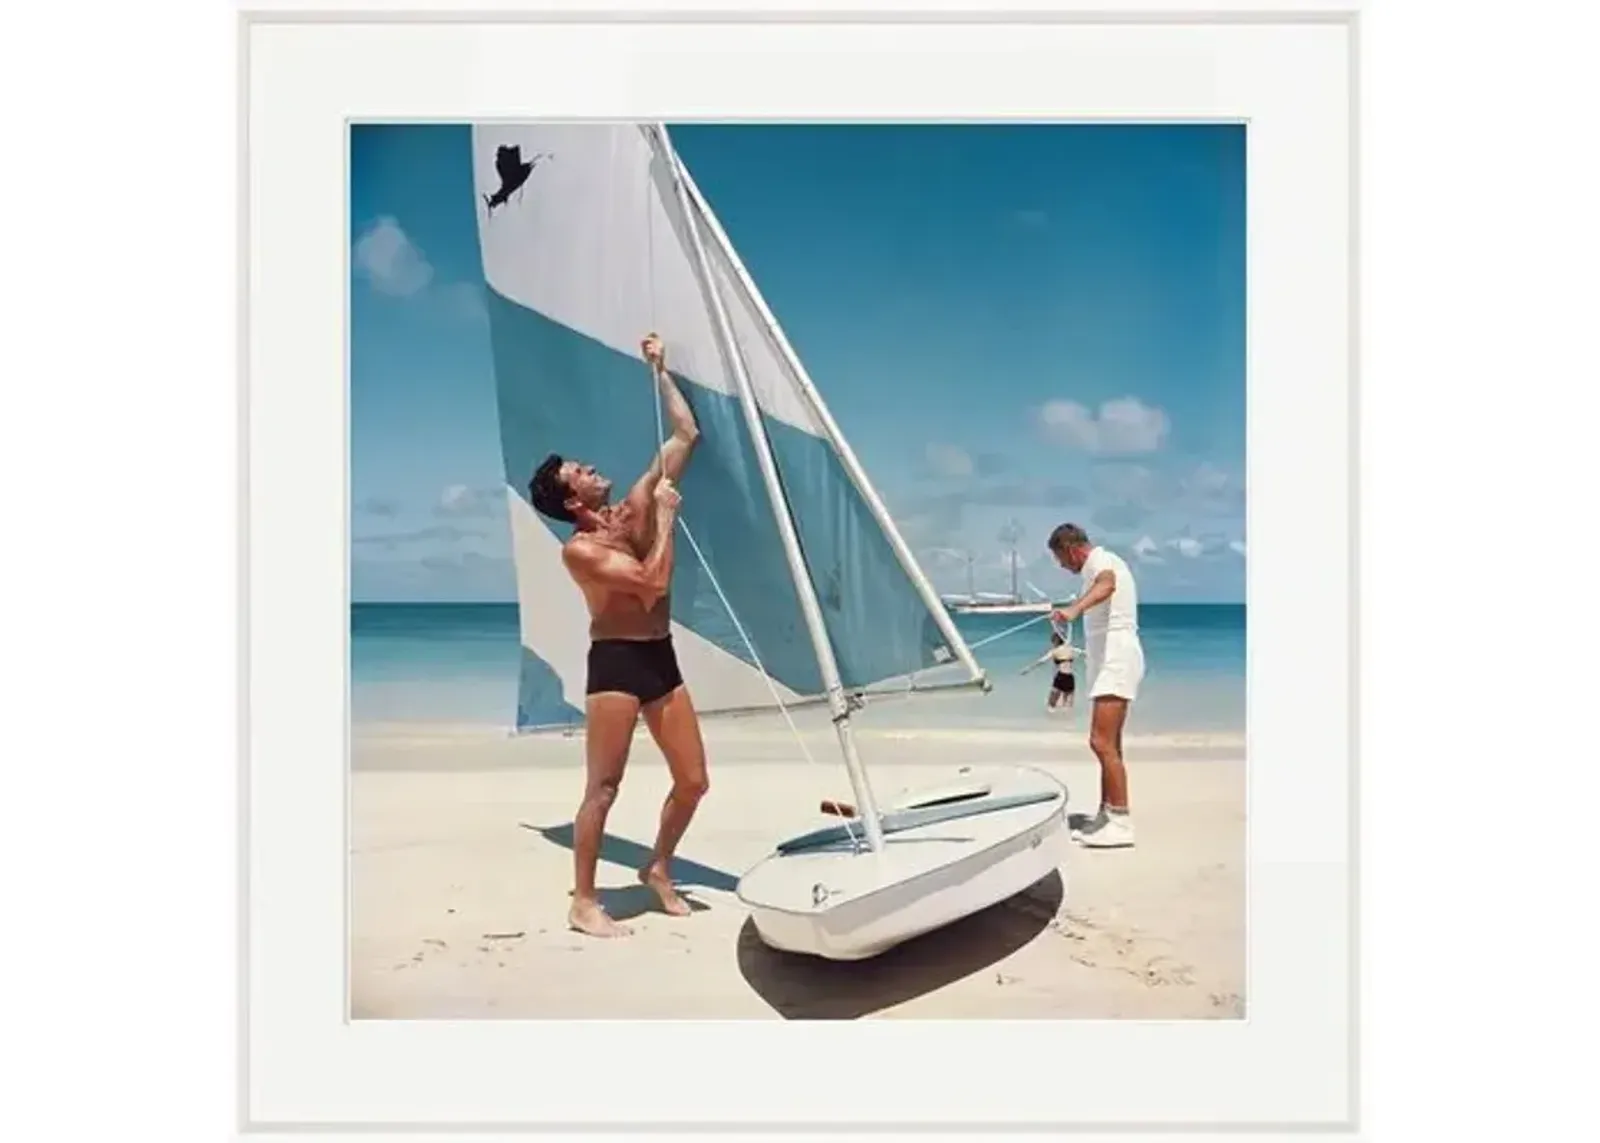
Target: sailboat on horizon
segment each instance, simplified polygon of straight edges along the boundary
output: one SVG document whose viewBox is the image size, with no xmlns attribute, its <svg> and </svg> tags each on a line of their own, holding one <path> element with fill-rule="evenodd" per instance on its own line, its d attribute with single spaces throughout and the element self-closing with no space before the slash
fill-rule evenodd
<svg viewBox="0 0 1600 1143">
<path fill-rule="evenodd" d="M 940 551 L 963 557 L 966 561 L 968 589 L 965 594 L 946 593 L 941 597 L 946 606 L 956 614 L 1044 615 L 1066 604 L 1052 599 L 1030 583 L 1026 586 L 1040 598 L 1030 600 L 1023 597 L 1019 589 L 1020 572 L 1016 547 L 1014 542 L 1009 551 L 1011 579 L 1011 591 L 1007 593 L 977 591 L 975 585 L 975 556 L 971 551 L 957 552 L 945 548 Z"/>
<path fill-rule="evenodd" d="M 671 584 L 672 636 L 697 707 L 706 717 L 827 705 L 854 799 L 809 831 L 780 841 L 739 879 L 737 893 L 765 944 L 840 961 L 867 958 L 1013 896 L 1058 869 L 1065 857 L 1067 790 L 1043 769 L 1013 765 L 953 767 L 943 780 L 881 802 L 852 730 L 854 712 L 884 689 L 936 696 L 991 688 L 987 677 L 898 529 L 661 125 L 494 124 L 471 129 L 477 199 L 499 186 L 495 157 L 503 147 L 548 156 L 513 200 L 478 219 L 517 583 L 522 650 L 516 729 L 530 733 L 582 727 L 588 613 L 559 556 L 567 527 L 540 517 L 526 500 L 526 476 L 547 452 L 580 455 L 608 472 L 637 468 L 662 441 L 656 396 L 637 348 L 641 331 L 657 331 L 702 431 L 694 460 L 682 478 L 681 546 Z"/>
</svg>

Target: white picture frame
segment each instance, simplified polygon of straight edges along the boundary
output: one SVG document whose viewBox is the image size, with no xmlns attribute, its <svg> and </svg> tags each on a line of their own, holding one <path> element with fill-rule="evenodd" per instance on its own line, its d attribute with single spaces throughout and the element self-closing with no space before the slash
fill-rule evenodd
<svg viewBox="0 0 1600 1143">
<path fill-rule="evenodd" d="M 696 12 L 244 13 L 240 16 L 242 155 L 244 584 L 241 865 L 243 1128 L 616 1131 L 917 1130 L 955 1126 L 986 1133 L 1076 1129 L 1325 1130 L 1354 1122 L 1357 1060 L 1356 572 L 1356 16 L 1345 7 L 1315 5 L 1281 13 L 1063 10 L 1057 5 L 938 13 L 892 4 L 875 14 L 701 4 Z M 348 540 L 346 385 L 347 121 L 504 118 L 1035 118 L 1248 121 L 1249 521 L 1248 1008 L 1244 1022 L 685 1023 L 360 1022 L 345 1019 Z M 593 1062 L 619 1042 L 642 1058 L 765 1061 L 760 1081 L 688 1085 L 670 1069 L 618 1082 Z"/>
</svg>

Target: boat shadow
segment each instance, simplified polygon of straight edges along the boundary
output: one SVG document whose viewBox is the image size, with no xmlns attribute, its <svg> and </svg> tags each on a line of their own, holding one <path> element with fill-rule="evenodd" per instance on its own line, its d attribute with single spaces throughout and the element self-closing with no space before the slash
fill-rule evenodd
<svg viewBox="0 0 1600 1143">
<path fill-rule="evenodd" d="M 694 912 L 706 911 L 710 906 L 696 897 L 692 891 L 698 886 L 733 893 L 737 887 L 737 878 L 726 872 L 676 855 L 671 863 L 669 872 L 675 886 Z M 659 903 L 653 891 L 641 884 L 631 882 L 618 887 L 597 887 L 601 905 L 614 920 L 623 921 L 659 910 Z M 651 855 L 650 848 L 632 840 L 607 833 L 602 836 L 599 859 L 602 864 L 607 863 L 636 871 L 647 863 Z M 574 825 L 571 821 L 555 826 L 539 826 L 524 822 L 518 823 L 521 828 L 534 832 L 553 844 L 569 850 L 573 848 Z"/>
<path fill-rule="evenodd" d="M 752 918 L 746 920 L 738 936 L 737 957 L 740 973 L 755 992 L 785 1019 L 853 1019 L 867 1016 L 930 993 L 993 966 L 1030 943 L 1050 926 L 1064 899 L 1065 887 L 1058 869 L 1007 900 L 864 961 L 842 962 L 776 950 L 762 943 Z"/>
</svg>

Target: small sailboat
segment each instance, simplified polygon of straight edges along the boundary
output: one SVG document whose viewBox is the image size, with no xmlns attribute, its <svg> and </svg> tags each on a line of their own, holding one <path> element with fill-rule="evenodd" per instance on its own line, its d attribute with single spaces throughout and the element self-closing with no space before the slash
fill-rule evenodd
<svg viewBox="0 0 1600 1143">
<path fill-rule="evenodd" d="M 1048 599 L 1038 600 L 1026 600 L 1014 594 L 1009 595 L 981 592 L 971 596 L 950 600 L 951 609 L 959 614 L 1038 615 L 1042 615 L 1062 605 Z"/>
<path fill-rule="evenodd" d="M 879 497 L 661 125 L 493 124 L 473 127 L 474 175 L 480 200 L 501 185 L 495 158 L 506 146 L 553 159 L 532 172 L 517 197 L 478 221 L 524 648 L 516 727 L 526 733 L 581 726 L 587 641 L 586 607 L 560 562 L 561 527 L 538 516 L 526 499 L 527 474 L 552 450 L 620 474 L 636 471 L 661 440 L 660 413 L 637 350 L 642 331 L 657 330 L 701 428 L 700 445 L 681 482 L 683 537 L 672 581 L 672 635 L 697 708 L 708 717 L 827 704 L 853 804 L 830 803 L 817 828 L 780 841 L 740 878 L 737 891 L 764 942 L 776 948 L 846 961 L 869 957 L 1006 899 L 1056 870 L 1064 858 L 1066 789 L 1048 772 L 1025 766 L 956 767 L 938 783 L 879 794 L 854 739 L 853 713 L 894 681 L 953 673 L 951 681 L 907 688 L 920 696 L 989 689 L 988 679 Z"/>
<path fill-rule="evenodd" d="M 962 596 L 947 595 L 943 597 L 950 609 L 959 614 L 1043 615 L 1064 604 L 1056 603 L 1030 583 L 1028 587 L 1040 598 L 1032 600 L 1025 599 L 1019 590 L 1019 568 L 1017 551 L 1013 543 L 1009 551 L 1011 578 L 1010 593 L 980 592 L 975 589 L 974 556 L 969 552 L 965 554 L 968 577 L 968 592 Z"/>
</svg>

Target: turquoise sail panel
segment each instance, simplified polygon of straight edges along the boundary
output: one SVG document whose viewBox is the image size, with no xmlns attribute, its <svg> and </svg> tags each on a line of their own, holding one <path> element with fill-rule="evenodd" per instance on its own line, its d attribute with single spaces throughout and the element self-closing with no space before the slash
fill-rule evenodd
<svg viewBox="0 0 1600 1143">
<path fill-rule="evenodd" d="M 735 264 L 731 244 L 724 246 L 720 229 L 696 201 L 691 207 L 705 239 L 716 287 L 727 309 L 739 353 L 764 412 L 766 428 L 789 506 L 818 597 L 844 685 L 861 687 L 956 662 L 955 651 L 835 449 L 813 447 L 826 430 L 814 407 L 821 395 L 810 392 L 773 335 L 764 300 L 756 297 L 754 285 Z M 779 419 L 774 411 L 804 409 L 803 415 Z"/>
</svg>

